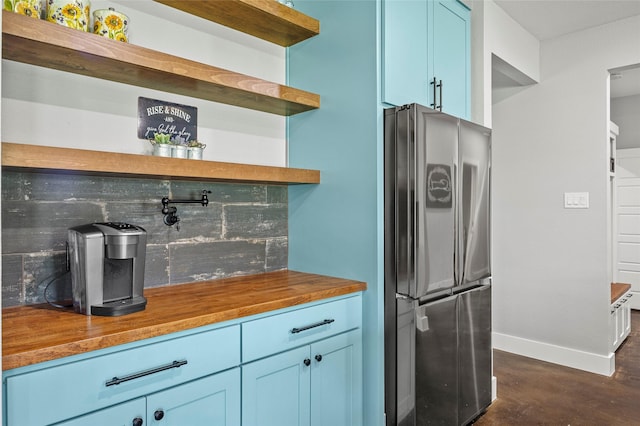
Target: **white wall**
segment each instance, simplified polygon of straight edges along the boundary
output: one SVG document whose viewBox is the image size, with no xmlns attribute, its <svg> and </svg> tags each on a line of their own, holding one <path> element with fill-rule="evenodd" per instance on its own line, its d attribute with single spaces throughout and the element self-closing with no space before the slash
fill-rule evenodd
<svg viewBox="0 0 640 426">
<path fill-rule="evenodd" d="M 640 95 L 633 95 L 612 99 L 611 102 L 611 109 L 610 113 L 612 121 L 618 125 L 620 133 L 617 138 L 616 143 L 618 149 L 636 148 L 640 148 Z"/>
<path fill-rule="evenodd" d="M 149 142 L 137 139 L 137 98 L 141 96 L 198 107 L 198 139 L 207 145 L 203 158 L 211 160 L 282 166 L 286 165 L 285 117 L 196 99 L 3 60 L 2 81 L 2 141 L 48 145 L 131 153 L 144 153 L 152 151 Z M 284 83 L 286 65 L 284 48 L 187 14 L 149 0 L 123 1 L 107 1 L 93 0 L 91 9 L 95 10 L 111 6 L 130 16 L 130 43 L 279 83 Z"/>
<path fill-rule="evenodd" d="M 608 324 L 609 318 L 608 240 L 607 211 L 608 70 L 640 62 L 640 16 L 542 42 L 540 83 L 529 87 L 493 106 L 494 294 L 494 342 L 496 347 L 602 374 L 611 374 L 613 356 L 609 352 Z M 589 209 L 563 209 L 563 192 L 589 192 Z"/>
<path fill-rule="evenodd" d="M 492 69 L 494 56 L 500 58 L 503 70 L 510 69 L 509 76 L 518 84 L 531 84 L 539 81 L 539 43 L 537 39 L 526 31 L 491 0 L 474 0 L 472 11 L 472 120 L 487 127 L 492 127 Z"/>
</svg>

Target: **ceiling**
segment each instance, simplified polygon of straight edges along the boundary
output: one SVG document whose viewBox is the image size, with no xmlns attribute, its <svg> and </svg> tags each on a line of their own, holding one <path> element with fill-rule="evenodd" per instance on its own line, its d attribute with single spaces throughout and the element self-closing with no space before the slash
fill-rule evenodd
<svg viewBox="0 0 640 426">
<path fill-rule="evenodd" d="M 530 33 L 540 40 L 550 39 L 566 34 L 605 24 L 636 15 L 640 15 L 640 0 L 495 0 L 496 4 Z"/>
<path fill-rule="evenodd" d="M 585 29 L 610 23 L 622 19 L 640 14 L 640 0 L 493 0 L 500 7 L 526 30 L 537 38 L 542 41 Z M 640 95 L 640 63 L 637 67 L 614 71 L 622 76 L 621 78 L 611 78 L 611 98 L 635 95 Z"/>
</svg>

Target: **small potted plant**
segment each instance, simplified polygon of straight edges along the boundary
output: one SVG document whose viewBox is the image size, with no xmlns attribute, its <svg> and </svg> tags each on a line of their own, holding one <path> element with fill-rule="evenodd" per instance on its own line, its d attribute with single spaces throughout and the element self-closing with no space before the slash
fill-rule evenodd
<svg viewBox="0 0 640 426">
<path fill-rule="evenodd" d="M 175 136 L 172 147 L 172 157 L 177 158 L 184 158 L 184 159 L 188 158 L 188 149 L 187 142 L 186 138 L 179 136 Z"/>
<path fill-rule="evenodd" d="M 172 144 L 170 139 L 172 135 L 163 133 L 154 133 L 154 139 L 150 139 L 149 141 L 153 146 L 153 155 L 157 156 L 166 157 L 172 157 Z"/>
<path fill-rule="evenodd" d="M 188 158 L 191 159 L 202 159 L 203 155 L 203 150 L 206 146 L 206 145 L 196 140 L 188 142 Z"/>
</svg>

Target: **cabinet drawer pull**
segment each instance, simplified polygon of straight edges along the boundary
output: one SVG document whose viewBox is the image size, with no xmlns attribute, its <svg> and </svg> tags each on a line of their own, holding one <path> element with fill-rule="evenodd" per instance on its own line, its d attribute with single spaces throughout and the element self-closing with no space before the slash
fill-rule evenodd
<svg viewBox="0 0 640 426">
<path fill-rule="evenodd" d="M 301 327 L 291 329 L 291 334 L 295 334 L 314 328 L 333 323 L 336 320 L 332 319 L 326 319 L 324 320 L 316 323 Z"/>
<path fill-rule="evenodd" d="M 167 370 L 180 367 L 187 364 L 187 360 L 183 360 L 179 361 L 176 360 L 171 363 L 166 365 L 154 368 L 119 378 L 117 376 L 110 380 L 106 382 L 106 386 L 117 385 L 121 383 L 139 378 L 156 373 Z"/>
</svg>

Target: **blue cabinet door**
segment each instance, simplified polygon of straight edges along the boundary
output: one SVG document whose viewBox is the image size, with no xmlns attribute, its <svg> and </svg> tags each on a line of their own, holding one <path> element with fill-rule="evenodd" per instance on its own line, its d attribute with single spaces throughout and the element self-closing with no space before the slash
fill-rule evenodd
<svg viewBox="0 0 640 426">
<path fill-rule="evenodd" d="M 56 423 L 56 426 L 85 426 L 89 425 L 94 426 L 131 426 L 135 424 L 133 419 L 139 419 L 141 425 L 146 425 L 145 418 L 145 398 L 139 398 L 132 401 L 125 402 L 108 408 L 103 409 L 93 413 L 81 416 L 71 420 L 65 421 L 60 423 Z"/>
<path fill-rule="evenodd" d="M 243 426 L 309 426 L 310 418 L 310 366 L 305 365 L 305 360 L 310 364 L 309 346 L 305 346 L 247 364 L 242 366 L 242 410 Z"/>
<path fill-rule="evenodd" d="M 431 73 L 428 67 L 428 50 L 427 46 L 428 36 L 428 10 L 426 1 L 406 0 L 383 0 L 382 5 L 382 76 L 382 102 L 397 106 L 413 102 L 429 106 L 429 92 Z"/>
<path fill-rule="evenodd" d="M 436 100 L 442 111 L 455 116 L 468 119 L 470 114 L 470 14 L 468 9 L 458 1 L 452 0 L 437 0 L 430 3 L 430 12 L 433 17 L 430 21 L 432 30 L 429 35 L 431 41 L 429 58 L 433 71 L 433 75 L 438 82 L 442 81 L 442 87 L 436 91 L 437 98 Z"/>
<path fill-rule="evenodd" d="M 456 0 L 383 0 L 382 12 L 382 99 L 384 103 L 397 106 L 415 102 L 463 118 L 470 118 L 470 12 L 465 6 Z"/>
<path fill-rule="evenodd" d="M 144 425 L 171 426 L 240 426 L 240 367 L 233 369 L 187 383 L 147 396 L 147 421 Z"/>
<path fill-rule="evenodd" d="M 359 426 L 363 424 L 362 387 L 362 364 L 361 333 L 359 329 L 320 341 L 311 345 L 312 364 L 311 377 L 311 426 Z"/>
</svg>

